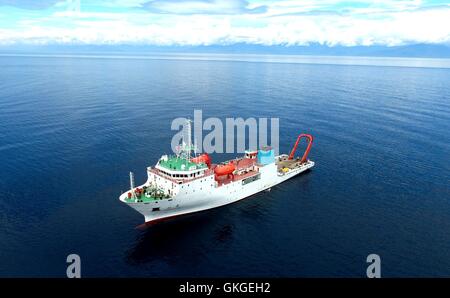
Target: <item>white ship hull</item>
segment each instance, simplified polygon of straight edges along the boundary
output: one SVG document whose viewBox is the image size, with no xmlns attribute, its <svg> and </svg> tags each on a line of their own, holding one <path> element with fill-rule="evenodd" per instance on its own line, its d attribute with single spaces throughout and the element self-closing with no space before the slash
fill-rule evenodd
<svg viewBox="0 0 450 298">
<path fill-rule="evenodd" d="M 277 169 L 277 165 L 272 163 L 259 168 L 259 179 L 244 184 L 243 180 L 232 181 L 218 187 L 213 175 L 206 176 L 183 186 L 175 184 L 165 186 L 167 189 L 171 189 L 174 194 L 170 199 L 158 200 L 147 202 L 126 202 L 127 198 L 127 193 L 121 194 L 120 199 L 145 217 L 145 222 L 150 223 L 164 219 L 182 215 L 206 210 L 230 204 L 270 188 L 283 182 L 313 167 L 315 162 L 308 160 L 300 166 L 290 170 L 285 173 L 280 173 Z M 149 168 L 149 177 L 146 183 L 142 186 L 148 185 L 157 179 L 151 173 Z"/>
</svg>

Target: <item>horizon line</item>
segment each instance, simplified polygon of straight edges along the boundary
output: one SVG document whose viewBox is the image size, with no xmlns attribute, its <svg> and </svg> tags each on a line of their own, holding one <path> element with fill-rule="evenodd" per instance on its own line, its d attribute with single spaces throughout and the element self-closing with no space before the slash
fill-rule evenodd
<svg viewBox="0 0 450 298">
<path fill-rule="evenodd" d="M 411 57 L 383 57 L 367 56 L 305 55 L 263 54 L 212 53 L 149 53 L 145 55 L 108 55 L 106 52 L 104 55 L 92 54 L 55 54 L 45 54 L 31 53 L 27 54 L 13 53 L 0 53 L 0 57 L 18 57 L 41 58 L 70 58 L 93 59 L 127 59 L 131 60 L 196 61 L 231 62 L 262 63 L 287 64 L 325 65 L 344 66 L 357 66 L 390 67 L 423 68 L 446 69 L 450 69 L 450 58 Z"/>
</svg>

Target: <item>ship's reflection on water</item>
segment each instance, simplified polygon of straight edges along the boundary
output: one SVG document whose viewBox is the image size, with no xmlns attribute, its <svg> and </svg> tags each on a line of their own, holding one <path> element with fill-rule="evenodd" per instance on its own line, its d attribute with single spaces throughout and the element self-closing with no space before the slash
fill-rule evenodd
<svg viewBox="0 0 450 298">
<path fill-rule="evenodd" d="M 215 219 L 217 210 L 212 210 L 208 212 L 186 215 L 145 227 L 140 227 L 141 232 L 138 237 L 134 246 L 127 253 L 127 261 L 133 265 L 137 265 L 154 261 L 164 261 L 170 264 L 172 262 L 178 262 L 182 259 L 186 260 L 190 263 L 194 263 L 205 257 L 211 247 L 211 242 L 218 245 L 223 244 L 232 239 L 233 233 L 233 224 L 220 224 Z"/>
</svg>

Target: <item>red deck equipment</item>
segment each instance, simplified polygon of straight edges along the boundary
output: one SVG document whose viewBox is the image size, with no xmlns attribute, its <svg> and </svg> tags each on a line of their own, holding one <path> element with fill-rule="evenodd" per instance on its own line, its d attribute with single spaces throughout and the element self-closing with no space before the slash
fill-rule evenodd
<svg viewBox="0 0 450 298">
<path fill-rule="evenodd" d="M 215 167 L 214 171 L 216 175 L 216 176 L 220 176 L 229 175 L 233 173 L 233 172 L 236 168 L 234 164 L 230 162 L 231 163 L 229 163 L 225 165 L 219 165 Z"/>
<path fill-rule="evenodd" d="M 210 169 L 211 164 L 211 160 L 210 156 L 206 153 L 205 153 L 191 159 L 192 162 L 197 163 L 205 163 Z"/>
<path fill-rule="evenodd" d="M 291 160 L 293 159 L 297 148 L 300 140 L 302 138 L 307 138 L 308 140 L 308 144 L 306 149 L 302 157 L 301 162 L 302 163 L 306 161 L 312 145 L 313 141 L 313 136 L 308 134 L 300 134 L 297 139 L 295 144 L 290 154 L 288 159 Z"/>
</svg>

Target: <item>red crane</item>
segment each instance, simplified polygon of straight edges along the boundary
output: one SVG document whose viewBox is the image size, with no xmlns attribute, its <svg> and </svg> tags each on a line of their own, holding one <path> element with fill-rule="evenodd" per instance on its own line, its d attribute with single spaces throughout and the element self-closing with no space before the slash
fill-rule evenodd
<svg viewBox="0 0 450 298">
<path fill-rule="evenodd" d="M 302 157 L 301 162 L 302 163 L 306 161 L 312 145 L 313 141 L 313 136 L 308 134 L 300 134 L 297 139 L 295 144 L 290 154 L 288 159 L 291 160 L 294 158 L 294 155 L 298 146 L 299 142 L 301 138 L 307 138 L 308 140 L 308 145 Z"/>
</svg>

